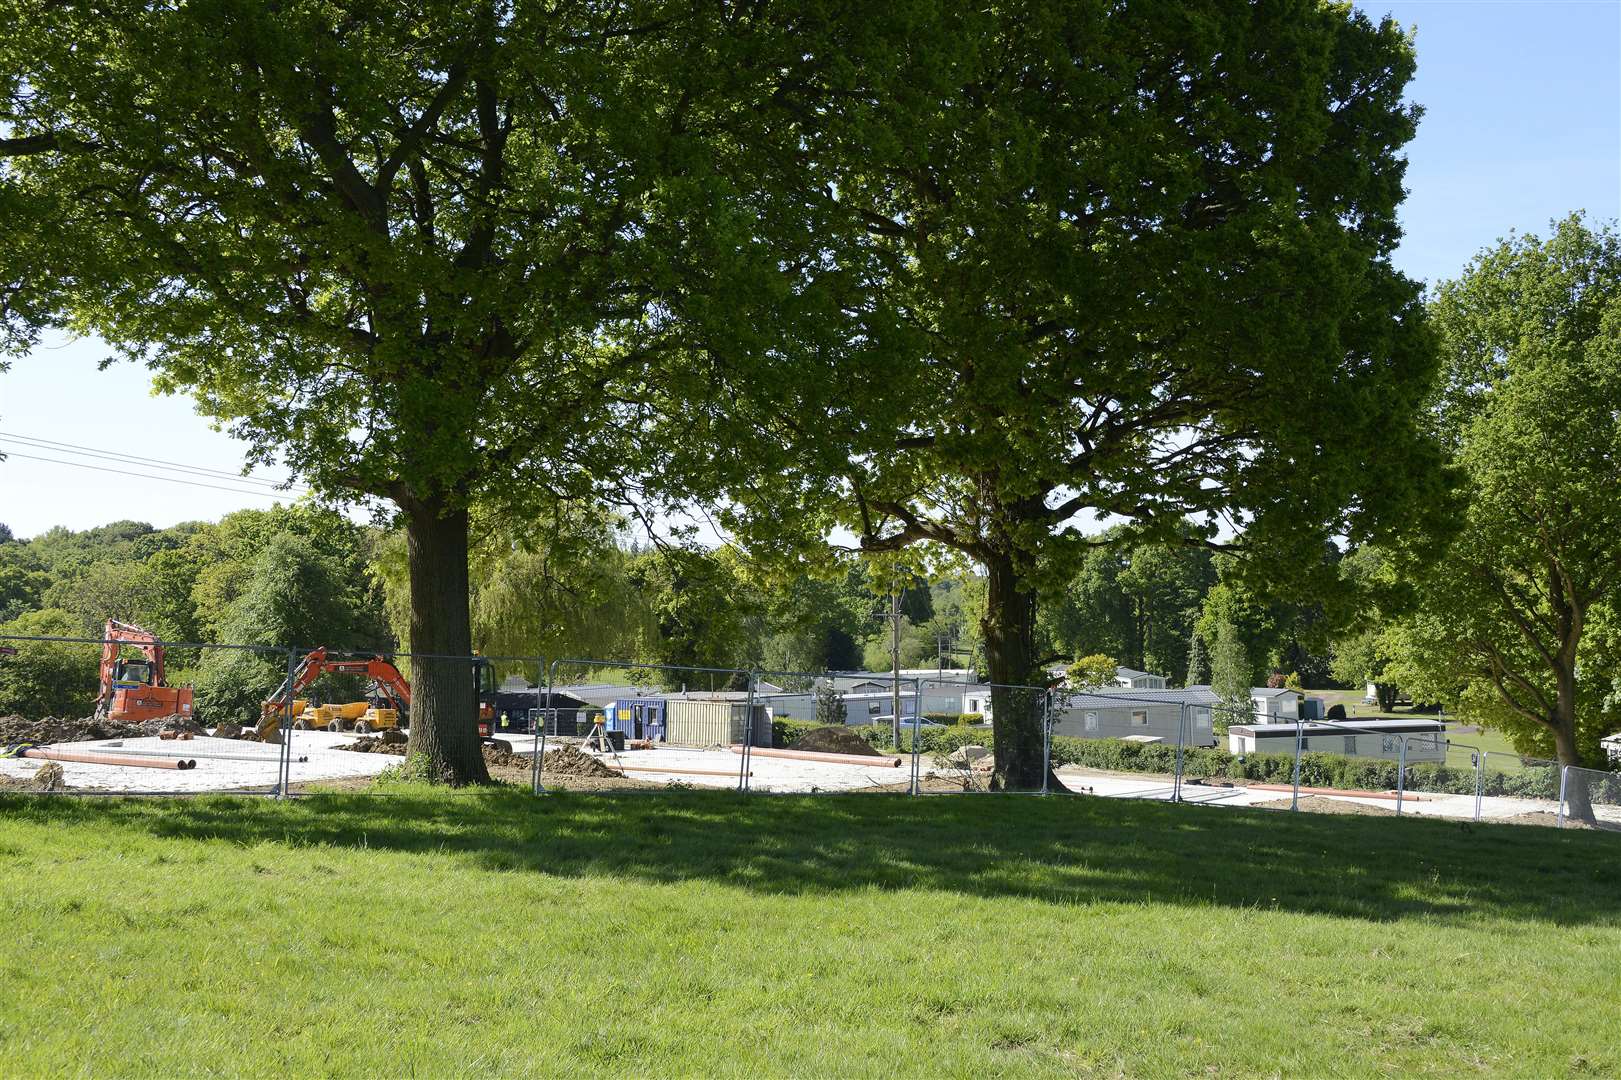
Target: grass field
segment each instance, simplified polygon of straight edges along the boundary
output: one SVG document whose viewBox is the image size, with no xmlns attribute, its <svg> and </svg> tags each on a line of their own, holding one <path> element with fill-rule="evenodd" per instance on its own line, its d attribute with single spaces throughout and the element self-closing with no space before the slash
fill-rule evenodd
<svg viewBox="0 0 1621 1080">
<path fill-rule="evenodd" d="M 392 796 L 323 796 L 288 804 L 218 798 L 185 802 L 0 799 L 0 898 L 7 928 L 0 954 L 0 1075 L 1041 1075 L 1162 1076 L 1615 1075 L 1621 1068 L 1613 1007 L 1621 992 L 1621 843 L 1600 833 L 1057 798 L 741 797 L 723 792 L 533 798 L 517 793 L 449 795 L 406 789 Z"/>
</svg>

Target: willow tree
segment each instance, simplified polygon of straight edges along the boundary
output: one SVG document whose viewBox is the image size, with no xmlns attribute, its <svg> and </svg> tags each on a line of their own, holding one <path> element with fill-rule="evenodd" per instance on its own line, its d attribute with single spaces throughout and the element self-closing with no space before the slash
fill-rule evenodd
<svg viewBox="0 0 1621 1080">
<path fill-rule="evenodd" d="M 482 0 L 265 4 L 255 0 L 143 3 L 18 0 L 0 45 L 0 196 L 7 290 L 0 327 L 13 345 L 47 323 L 102 336 L 119 354 L 150 364 L 162 389 L 188 393 L 263 459 L 277 457 L 299 478 L 328 495 L 385 499 L 403 518 L 410 572 L 409 648 L 437 656 L 469 655 L 468 514 L 473 502 L 524 510 L 530 500 L 578 497 L 629 462 L 630 450 L 607 445 L 624 426 L 624 392 L 664 357 L 666 295 L 689 272 L 682 244 L 702 245 L 703 214 L 736 165 L 738 142 L 716 133 L 745 117 L 763 84 L 731 47 L 751 49 L 746 11 L 659 2 L 538 5 Z M 467 663 L 415 661 L 411 747 L 452 783 L 482 779 Z"/>
<path fill-rule="evenodd" d="M 1328 537 L 1375 538 L 1411 527 L 1441 488 L 1440 455 L 1414 422 L 1437 366 L 1417 287 L 1391 267 L 1405 159 L 1419 111 L 1402 97 L 1415 66 L 1411 40 L 1391 21 L 1376 23 L 1344 3 L 1023 3 L 971 8 L 942 1 L 898 5 L 832 33 L 802 167 L 817 180 L 805 188 L 841 238 L 778 270 L 776 290 L 746 331 L 715 335 L 717 419 L 749 435 L 720 472 L 734 501 L 729 521 L 759 548 L 803 551 L 804 536 L 854 535 L 866 551 L 942 548 L 983 567 L 990 597 L 982 626 L 990 679 L 1010 685 L 1045 681 L 1035 643 L 1037 598 L 1058 588 L 1095 544 L 1190 543 L 1241 549 L 1280 586 L 1300 567 L 1317 573 Z M 1038 787 L 1042 762 L 1039 712 L 995 693 L 995 784 Z M 1100 538 L 1095 522 L 1121 526 Z"/>
</svg>

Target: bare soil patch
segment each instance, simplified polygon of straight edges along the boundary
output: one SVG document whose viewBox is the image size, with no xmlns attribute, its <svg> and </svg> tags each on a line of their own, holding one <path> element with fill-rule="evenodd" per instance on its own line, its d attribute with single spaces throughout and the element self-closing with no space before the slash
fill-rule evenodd
<svg viewBox="0 0 1621 1080">
<path fill-rule="evenodd" d="M 1393 809 L 1329 797 L 1310 795 L 1300 797 L 1298 805 L 1301 810 L 1317 813 L 1370 816 L 1396 816 Z M 1289 810 L 1291 806 L 1291 800 L 1286 799 L 1250 804 L 1260 808 Z"/>
<path fill-rule="evenodd" d="M 333 749 L 365 753 L 378 753 L 404 756 L 407 751 L 407 745 L 388 742 L 378 738 L 359 738 L 352 742 L 338 745 Z"/>
<path fill-rule="evenodd" d="M 886 756 L 848 728 L 840 727 L 824 727 L 810 730 L 786 747 L 793 750 L 878 757 Z"/>
<path fill-rule="evenodd" d="M 58 791 L 65 788 L 64 774 L 61 765 L 55 762 L 46 762 L 31 775 L 26 777 L 0 776 L 0 791 L 45 792 Z"/>
<path fill-rule="evenodd" d="M 17 715 L 0 717 L 0 744 L 35 743 L 39 744 L 157 736 L 172 732 L 194 735 L 206 734 L 206 729 L 194 719 L 175 715 L 136 723 L 117 722 L 92 716 L 75 719 L 51 717 L 30 719 Z"/>
</svg>

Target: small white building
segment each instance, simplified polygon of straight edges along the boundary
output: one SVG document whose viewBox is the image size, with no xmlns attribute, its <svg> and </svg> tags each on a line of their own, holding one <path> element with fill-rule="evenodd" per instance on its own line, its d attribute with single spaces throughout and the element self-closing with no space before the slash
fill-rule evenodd
<svg viewBox="0 0 1621 1080">
<path fill-rule="evenodd" d="M 1599 745 L 1606 755 L 1607 760 L 1612 763 L 1621 763 L 1621 732 L 1601 738 Z"/>
<path fill-rule="evenodd" d="M 1329 722 L 1285 723 L 1259 723 L 1235 725 L 1228 728 L 1228 750 L 1233 754 L 1270 753 L 1294 754 L 1298 737 L 1303 751 L 1388 760 L 1399 760 L 1403 736 L 1406 740 L 1406 762 L 1444 762 L 1448 745 L 1443 722 L 1435 720 L 1358 720 L 1354 727 Z"/>
<path fill-rule="evenodd" d="M 1115 686 L 1123 688 L 1162 690 L 1167 689 L 1167 680 L 1165 676 L 1137 670 L 1118 665 L 1115 676 Z"/>
<path fill-rule="evenodd" d="M 1301 717 L 1301 704 L 1304 694 L 1288 688 L 1255 687 L 1251 691 L 1256 723 L 1280 722 L 1287 721 L 1292 722 Z"/>
</svg>

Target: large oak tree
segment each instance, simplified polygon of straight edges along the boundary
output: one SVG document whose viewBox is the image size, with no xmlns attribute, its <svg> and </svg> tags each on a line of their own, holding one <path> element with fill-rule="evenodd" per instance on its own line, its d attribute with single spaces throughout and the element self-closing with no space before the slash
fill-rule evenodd
<svg viewBox="0 0 1621 1080">
<path fill-rule="evenodd" d="M 633 447 L 607 445 L 634 420 L 634 387 L 665 355 L 668 303 L 740 158 L 735 126 L 763 115 L 748 104 L 773 88 L 752 66 L 750 8 L 658 2 L 530 4 L 498 0 L 89 2 L 17 0 L 0 43 L 0 329 L 13 347 L 49 323 L 100 335 L 121 353 L 152 365 L 162 388 L 194 394 L 202 409 L 323 493 L 388 500 L 406 528 L 411 600 L 409 647 L 419 654 L 468 655 L 468 513 L 474 501 L 522 511 L 534 501 L 581 497 L 630 464 Z M 416 658 L 411 747 L 451 782 L 481 780 L 469 664 Z M 110 415 L 119 437 L 139 436 Z"/>
<path fill-rule="evenodd" d="M 1167 2 L 968 5 L 917 0 L 830 31 L 809 74 L 804 201 L 822 206 L 839 239 L 775 269 L 778 288 L 742 332 L 715 332 L 708 344 L 716 371 L 709 441 L 724 445 L 726 430 L 747 434 L 718 474 L 734 501 L 728 521 L 755 546 L 792 553 L 813 536 L 853 533 L 866 551 L 945 548 L 985 568 L 989 598 L 983 629 L 990 678 L 1001 684 L 1040 683 L 1034 605 L 1064 582 L 1093 545 L 1189 542 L 1241 548 L 1279 585 L 1298 567 L 1320 574 L 1327 538 L 1374 539 L 1411 526 L 1440 489 L 1440 454 L 1414 422 L 1437 366 L 1417 287 L 1391 267 L 1407 143 L 1419 111 L 1402 97 L 1415 65 L 1411 41 L 1393 22 L 1375 23 L 1346 4 Z M 1034 697 L 996 694 L 995 783 L 1015 789 L 1041 785 L 1042 736 Z M 1097 521 L 1120 524 L 1107 538 L 1095 535 Z"/>
</svg>

